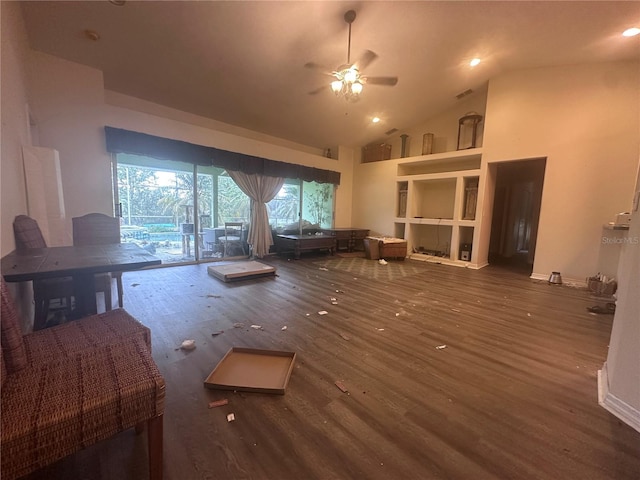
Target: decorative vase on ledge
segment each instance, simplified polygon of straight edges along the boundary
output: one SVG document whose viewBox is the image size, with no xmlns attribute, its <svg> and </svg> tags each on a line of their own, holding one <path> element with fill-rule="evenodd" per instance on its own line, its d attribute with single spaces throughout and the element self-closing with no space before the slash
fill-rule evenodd
<svg viewBox="0 0 640 480">
<path fill-rule="evenodd" d="M 457 150 L 462 150 L 476 147 L 477 133 L 478 124 L 482 121 L 483 117 L 475 112 L 469 112 L 459 119 Z"/>
<path fill-rule="evenodd" d="M 434 135 L 433 133 L 426 133 L 423 135 L 422 154 L 423 155 L 428 155 L 433 153 L 433 149 Z"/>
</svg>

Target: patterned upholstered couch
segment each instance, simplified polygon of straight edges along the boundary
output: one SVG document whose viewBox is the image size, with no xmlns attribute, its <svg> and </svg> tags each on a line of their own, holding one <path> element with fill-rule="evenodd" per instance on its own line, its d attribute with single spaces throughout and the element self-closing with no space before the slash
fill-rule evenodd
<svg viewBox="0 0 640 480">
<path fill-rule="evenodd" d="M 2 367 L 1 410 L 1 479 L 6 480 L 18 478 L 79 450 L 131 427 L 141 430 L 146 423 L 148 429 L 150 478 L 162 478 L 162 421 L 164 409 L 165 383 L 151 355 L 151 332 L 121 308 L 22 336 L 14 305 L 4 281 L 1 281 L 1 355 Z"/>
</svg>

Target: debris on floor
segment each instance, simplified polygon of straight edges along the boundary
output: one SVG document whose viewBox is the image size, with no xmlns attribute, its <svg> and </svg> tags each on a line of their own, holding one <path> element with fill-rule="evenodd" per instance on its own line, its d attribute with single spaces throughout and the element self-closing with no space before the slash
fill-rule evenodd
<svg viewBox="0 0 640 480">
<path fill-rule="evenodd" d="M 324 271 L 328 271 L 328 268 L 324 267 L 320 267 L 319 270 Z"/>
<path fill-rule="evenodd" d="M 379 259 L 379 262 L 377 262 L 381 265 L 387 265 L 388 263 L 387 261 L 383 259 Z"/>
<path fill-rule="evenodd" d="M 347 388 L 342 382 L 338 380 L 338 381 L 335 382 L 335 385 L 344 393 L 348 393 L 348 389 Z"/>
<path fill-rule="evenodd" d="M 386 329 L 382 328 L 376 328 L 377 331 L 383 331 Z"/>
<path fill-rule="evenodd" d="M 319 315 L 327 315 L 328 313 L 327 311 L 321 310 L 323 311 L 319 311 L 318 314 Z"/>
<path fill-rule="evenodd" d="M 344 334 L 340 333 L 340 337 L 346 341 L 350 341 L 350 337 Z"/>
<path fill-rule="evenodd" d="M 260 325 L 252 324 L 251 327 L 252 329 L 259 330 L 263 330 L 263 327 Z"/>
<path fill-rule="evenodd" d="M 242 323 L 234 323 L 233 326 L 235 328 L 244 328 L 244 324 Z"/>
<path fill-rule="evenodd" d="M 287 326 L 284 326 L 280 329 L 283 331 L 287 330 Z"/>
<path fill-rule="evenodd" d="M 180 349 L 185 350 L 192 350 L 196 348 L 195 341 L 196 340 L 190 339 L 183 341 L 180 346 Z"/>
<path fill-rule="evenodd" d="M 234 413 L 229 413 L 227 416 L 227 421 L 230 422 L 234 421 L 235 420 L 235 416 Z"/>
<path fill-rule="evenodd" d="M 434 347 L 439 350 L 445 349 L 447 346 L 448 345 L 443 345 L 445 344 Z"/>
<path fill-rule="evenodd" d="M 228 399 L 220 399 L 222 400 L 213 401 L 208 404 L 208 407 L 209 409 L 218 407 L 226 405 L 229 403 Z"/>
<path fill-rule="evenodd" d="M 222 330 L 218 331 L 216 331 L 211 333 L 212 337 L 213 335 L 214 337 L 224 333 L 224 331 Z"/>
<path fill-rule="evenodd" d="M 587 287 L 589 290 L 597 295 L 606 296 L 610 296 L 615 294 L 617 290 L 617 282 L 614 278 L 610 278 L 597 272 L 597 275 L 593 276 L 587 278 Z"/>
<path fill-rule="evenodd" d="M 587 307 L 587 309 L 590 313 L 597 314 L 615 314 L 616 304 L 612 302 L 608 302 L 610 303 L 606 303 L 606 305 L 602 306 L 600 305 L 596 305 L 591 307 Z"/>
</svg>

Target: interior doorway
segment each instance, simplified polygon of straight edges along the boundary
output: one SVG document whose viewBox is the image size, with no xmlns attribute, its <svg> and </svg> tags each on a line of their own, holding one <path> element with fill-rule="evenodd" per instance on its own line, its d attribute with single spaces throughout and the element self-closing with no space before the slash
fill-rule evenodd
<svg viewBox="0 0 640 480">
<path fill-rule="evenodd" d="M 533 270 L 536 243 L 546 163 L 546 158 L 495 163 L 495 188 L 489 249 L 489 263 L 508 267 L 530 275 Z"/>
</svg>

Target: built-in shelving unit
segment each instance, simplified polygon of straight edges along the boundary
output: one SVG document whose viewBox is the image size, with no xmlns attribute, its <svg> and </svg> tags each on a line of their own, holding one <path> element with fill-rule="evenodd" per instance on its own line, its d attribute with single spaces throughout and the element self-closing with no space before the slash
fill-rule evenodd
<svg viewBox="0 0 640 480">
<path fill-rule="evenodd" d="M 477 268 L 477 261 L 473 251 L 473 246 L 477 238 L 479 222 L 476 216 L 482 152 L 481 148 L 412 157 L 400 160 L 397 167 L 397 198 L 395 228 L 396 236 L 406 239 L 410 258 L 415 259 Z"/>
</svg>

